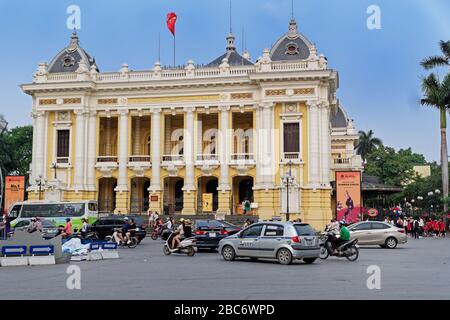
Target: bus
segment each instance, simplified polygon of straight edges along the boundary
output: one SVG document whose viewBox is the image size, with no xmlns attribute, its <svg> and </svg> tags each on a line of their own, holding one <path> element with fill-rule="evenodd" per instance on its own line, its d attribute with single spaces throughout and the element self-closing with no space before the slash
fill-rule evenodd
<svg viewBox="0 0 450 320">
<path fill-rule="evenodd" d="M 12 220 L 11 225 L 14 228 L 17 223 L 24 220 L 29 220 L 34 217 L 39 217 L 39 218 L 51 221 L 57 226 L 61 225 L 65 226 L 67 217 L 71 219 L 73 228 L 80 229 L 82 225 L 82 218 L 88 218 L 90 225 L 98 219 L 98 208 L 97 201 L 58 202 L 38 201 L 26 201 L 24 202 L 19 202 L 14 204 L 9 211 L 8 216 Z"/>
</svg>

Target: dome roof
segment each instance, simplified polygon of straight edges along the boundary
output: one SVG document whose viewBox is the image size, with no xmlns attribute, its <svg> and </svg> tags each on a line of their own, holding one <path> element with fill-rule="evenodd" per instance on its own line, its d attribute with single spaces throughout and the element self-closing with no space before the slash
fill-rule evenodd
<svg viewBox="0 0 450 320">
<path fill-rule="evenodd" d="M 227 59 L 230 66 L 253 65 L 253 62 L 245 58 L 238 53 L 234 44 L 235 39 L 234 35 L 230 32 L 227 37 L 227 44 L 226 53 L 215 59 L 211 62 L 207 64 L 207 67 L 216 67 L 220 65 L 225 58 Z"/>
<path fill-rule="evenodd" d="M 347 128 L 348 122 L 348 117 L 346 112 L 341 105 L 339 105 L 336 114 L 331 114 L 330 120 L 332 128 Z"/>
<path fill-rule="evenodd" d="M 80 47 L 79 42 L 78 34 L 74 31 L 71 36 L 71 40 L 68 46 L 57 54 L 53 59 L 49 65 L 49 73 L 53 73 L 74 72 L 78 69 L 80 62 L 84 62 L 89 70 L 93 65 L 98 72 L 98 69 L 94 60 L 84 49 Z"/>
<path fill-rule="evenodd" d="M 278 40 L 272 48 L 270 55 L 272 61 L 281 61 L 298 60 L 302 60 L 306 59 L 310 56 L 310 52 L 313 45 L 306 37 L 299 33 L 297 28 L 297 24 L 294 18 L 292 18 L 289 24 L 289 31 Z"/>
</svg>

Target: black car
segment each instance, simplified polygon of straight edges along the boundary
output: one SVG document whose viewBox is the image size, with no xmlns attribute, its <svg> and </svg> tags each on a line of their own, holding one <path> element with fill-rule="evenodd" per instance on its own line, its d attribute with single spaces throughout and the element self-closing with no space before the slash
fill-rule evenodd
<svg viewBox="0 0 450 320">
<path fill-rule="evenodd" d="M 240 228 L 234 225 L 224 221 L 218 220 L 195 220 L 193 227 L 193 235 L 197 240 L 197 247 L 199 248 L 218 249 L 219 241 L 226 237 L 234 234 L 240 231 Z"/>
<path fill-rule="evenodd" d="M 99 239 L 103 239 L 107 236 L 114 234 L 114 229 L 119 228 L 123 228 L 126 223 L 125 217 L 134 219 L 137 227 L 135 234 L 139 242 L 146 237 L 146 232 L 142 217 L 126 216 L 105 216 L 107 217 L 102 217 L 92 224 L 91 231 L 96 232 L 99 238 Z"/>
</svg>

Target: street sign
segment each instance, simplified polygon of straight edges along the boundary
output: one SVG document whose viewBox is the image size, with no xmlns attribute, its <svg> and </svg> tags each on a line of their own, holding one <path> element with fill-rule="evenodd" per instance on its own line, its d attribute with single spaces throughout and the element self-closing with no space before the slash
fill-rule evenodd
<svg viewBox="0 0 450 320">
<path fill-rule="evenodd" d="M 27 249 L 27 247 L 25 246 L 3 246 L 2 249 L 2 255 L 8 256 L 19 255 L 23 255 L 26 253 Z"/>
<path fill-rule="evenodd" d="M 106 250 L 116 250 L 117 248 L 117 244 L 115 243 L 103 243 L 102 246 L 103 249 Z"/>
<path fill-rule="evenodd" d="M 30 254 L 35 255 L 49 255 L 54 253 L 54 246 L 52 245 L 44 245 L 40 246 L 30 246 Z"/>
<path fill-rule="evenodd" d="M 100 248 L 100 243 L 91 243 L 90 246 L 90 250 L 92 251 L 101 249 Z"/>
</svg>

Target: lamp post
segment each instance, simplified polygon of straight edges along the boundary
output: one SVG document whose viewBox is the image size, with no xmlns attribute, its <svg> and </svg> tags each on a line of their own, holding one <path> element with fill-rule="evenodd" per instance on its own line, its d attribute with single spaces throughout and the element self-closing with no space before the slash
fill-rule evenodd
<svg viewBox="0 0 450 320">
<path fill-rule="evenodd" d="M 0 168 L 0 208 L 4 207 L 3 206 L 3 198 L 4 194 L 3 189 L 4 191 L 3 174 L 1 166 Z M 7 130 L 8 123 L 0 114 L 0 136 L 3 135 L 6 130 Z"/>
<path fill-rule="evenodd" d="M 292 161 L 290 160 L 288 164 L 289 168 L 289 170 L 287 174 L 285 175 L 283 179 L 286 184 L 286 221 L 289 221 L 290 219 L 289 200 L 289 185 L 294 182 L 293 181 L 294 179 L 293 180 L 291 169 L 292 165 Z"/>
<path fill-rule="evenodd" d="M 36 184 L 38 185 L 39 189 L 39 200 L 43 200 L 41 199 L 42 185 L 43 187 L 46 183 L 46 179 L 43 179 L 43 178 L 40 174 L 37 179 L 36 177 Z"/>
</svg>

